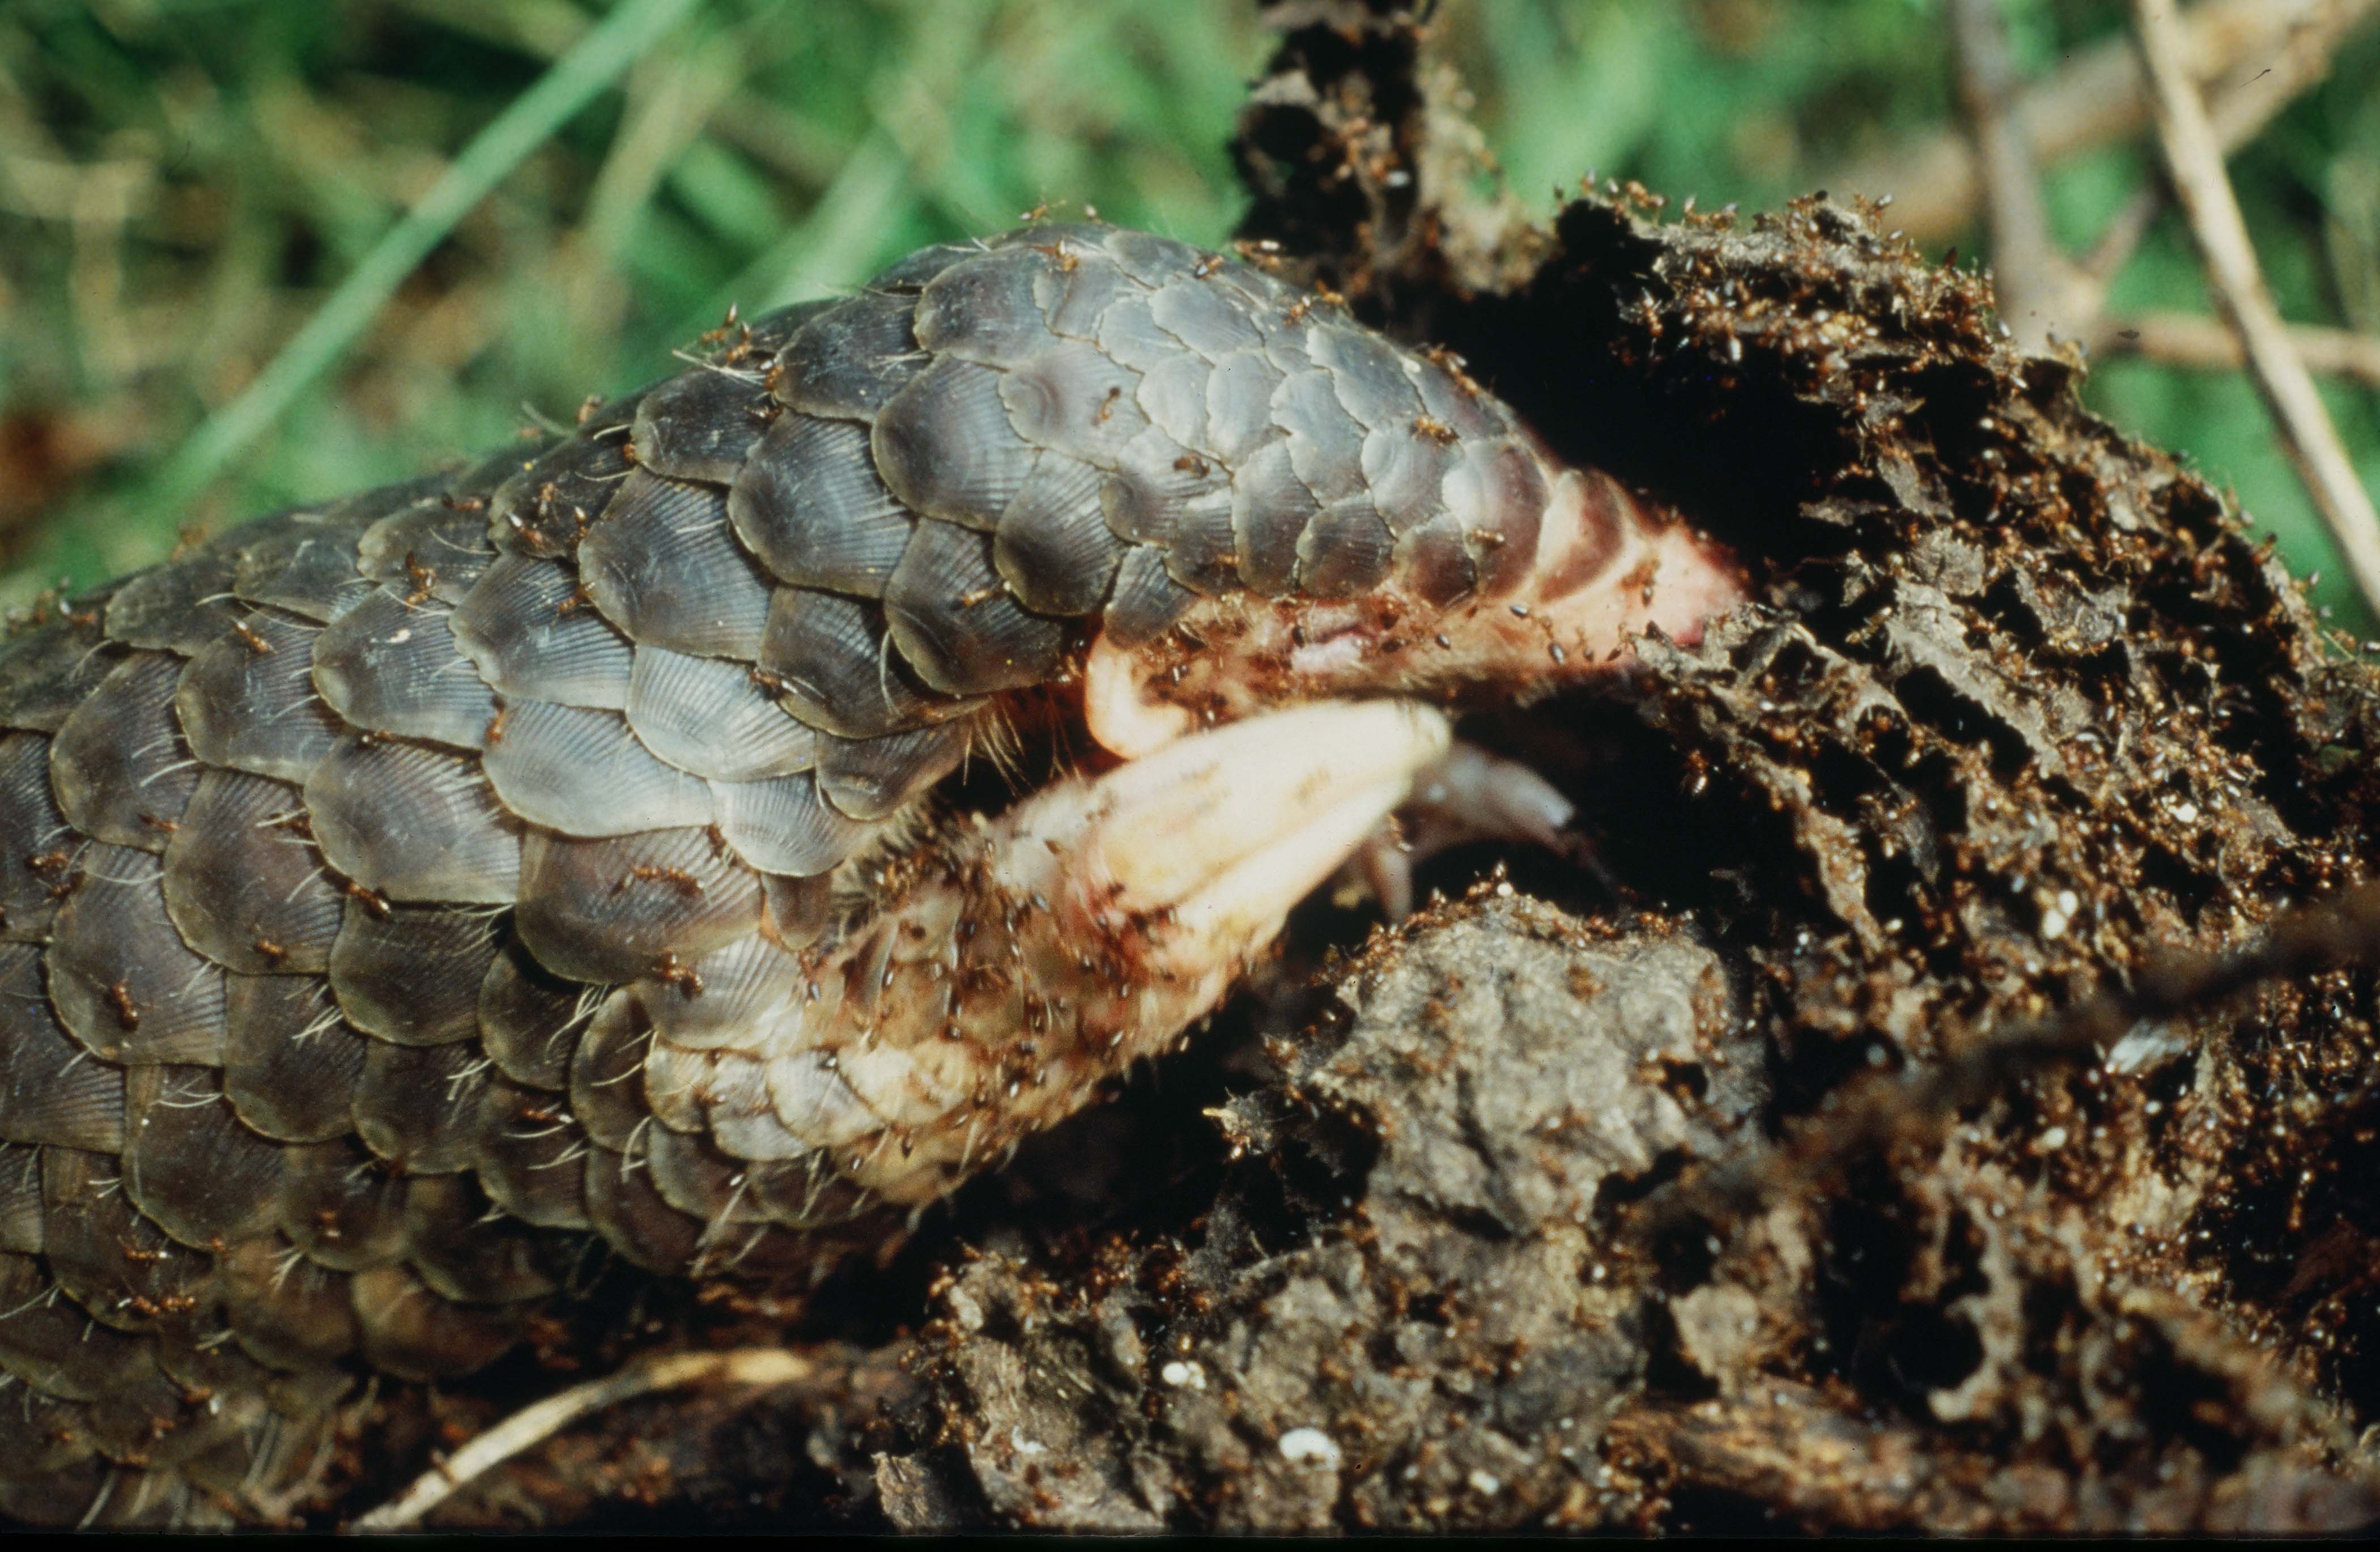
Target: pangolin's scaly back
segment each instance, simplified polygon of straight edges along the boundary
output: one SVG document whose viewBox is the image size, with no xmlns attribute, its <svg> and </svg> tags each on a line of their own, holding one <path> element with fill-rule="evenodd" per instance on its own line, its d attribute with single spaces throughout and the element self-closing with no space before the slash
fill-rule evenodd
<svg viewBox="0 0 2380 1552">
<path fill-rule="evenodd" d="M 1090 639 L 1144 644 L 1214 596 L 1342 598 L 1389 588 L 1429 608 L 1509 593 L 1535 562 L 1548 477 L 1510 414 L 1447 365 L 1402 351 L 1260 272 L 1167 240 L 1104 227 L 1046 227 L 913 255 L 851 299 L 778 313 L 714 341 L 710 360 L 593 411 L 571 437 L 510 449 L 475 467 L 251 523 L 153 570 L 68 601 L 0 653 L 0 1510 L 30 1520 L 131 1522 L 258 1513 L 312 1466 L 328 1409 L 361 1368 L 428 1380 L 483 1365 L 599 1251 L 658 1273 L 800 1274 L 832 1245 L 879 1235 L 958 1170 L 925 1141 L 984 1097 L 955 1048 L 842 1048 L 836 1000 L 872 998 L 910 960 L 897 935 L 858 962 L 830 911 L 833 873 L 970 753 L 1003 694 L 1075 673 Z M 820 956 L 841 943 L 850 964 L 821 991 Z"/>
</svg>

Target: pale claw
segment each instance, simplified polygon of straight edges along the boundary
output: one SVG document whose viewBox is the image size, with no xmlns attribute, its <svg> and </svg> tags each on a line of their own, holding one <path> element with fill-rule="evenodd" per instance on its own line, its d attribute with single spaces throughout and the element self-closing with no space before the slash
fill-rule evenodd
<svg viewBox="0 0 2380 1552">
<path fill-rule="evenodd" d="M 1342 873 L 1342 891 L 1369 892 L 1390 920 L 1401 919 L 1412 912 L 1414 869 L 1433 855 L 1458 845 L 1479 840 L 1513 841 L 1536 845 L 1567 855 L 1577 850 L 1565 828 L 1576 811 L 1573 805 L 1533 769 L 1458 740 L 1439 762 L 1415 776 L 1411 796 L 1391 819 L 1363 843 Z"/>
<path fill-rule="evenodd" d="M 1095 780 L 1064 781 L 880 874 L 893 883 L 868 918 L 818 961 L 808 996 L 785 1007 L 759 1041 L 766 1087 L 705 1082 L 712 1131 L 779 1129 L 784 1155 L 810 1148 L 869 1196 L 903 1204 L 929 1200 L 1026 1134 L 1051 1124 L 1095 1097 L 1105 1079 L 1167 1044 L 1216 1005 L 1278 932 L 1289 910 L 1332 874 L 1408 795 L 1416 775 L 1445 757 L 1451 734 L 1442 713 L 1412 702 L 1378 700 L 1310 704 L 1184 737 Z"/>
</svg>

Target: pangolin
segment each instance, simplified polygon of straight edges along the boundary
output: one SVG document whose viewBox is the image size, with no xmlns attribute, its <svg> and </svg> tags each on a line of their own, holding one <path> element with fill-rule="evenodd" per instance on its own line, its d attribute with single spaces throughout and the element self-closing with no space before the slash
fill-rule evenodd
<svg viewBox="0 0 2380 1552">
<path fill-rule="evenodd" d="M 55 603 L 0 653 L 0 1514 L 52 1523 L 219 1522 L 282 1514 L 322 1464 L 331 1417 L 364 1374 L 431 1381 L 483 1366 L 602 1256 L 662 1276 L 804 1280 L 847 1248 L 886 1243 L 916 1211 L 1210 1011 L 1297 902 L 1417 799 L 1455 827 L 1536 834 L 1568 816 L 1544 783 L 1450 742 L 1449 709 L 1609 672 L 1632 631 L 1687 637 L 1740 595 L 1729 562 L 1688 527 L 1597 472 L 1565 468 L 1450 356 L 1403 349 L 1251 263 L 1100 224 L 1049 225 L 914 253 L 846 298 L 795 307 L 713 334 L 691 367 L 471 467 L 255 520 L 148 571 Z M 1032 703 L 1063 703 L 1108 754 L 987 818 L 932 795 L 960 768 L 1032 733 Z"/>
</svg>

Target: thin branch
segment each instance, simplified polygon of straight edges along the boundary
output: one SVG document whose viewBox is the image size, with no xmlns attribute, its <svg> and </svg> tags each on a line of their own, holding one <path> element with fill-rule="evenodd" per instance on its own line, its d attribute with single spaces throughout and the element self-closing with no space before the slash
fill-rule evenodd
<svg viewBox="0 0 2380 1552">
<path fill-rule="evenodd" d="M 446 1498 L 492 1468 L 556 1435 L 580 1419 L 642 1396 L 699 1383 L 719 1386 L 771 1386 L 798 1383 L 817 1377 L 820 1366 L 805 1355 L 781 1348 L 747 1349 L 663 1354 L 637 1362 L 607 1376 L 574 1387 L 523 1409 L 476 1437 L 437 1467 L 418 1479 L 401 1495 L 351 1522 L 354 1531 L 394 1531 L 412 1528 Z"/>
<path fill-rule="evenodd" d="M 2366 883 L 2326 902 L 2281 914 L 2257 943 L 2232 953 L 2152 961 L 2130 986 L 2102 993 L 2060 1012 L 1989 1036 L 1947 1061 L 1900 1073 L 1864 1079 L 1840 1092 L 1825 1109 L 1797 1122 L 1779 1144 L 1753 1146 L 1687 1174 L 1647 1199 L 1633 1223 L 1639 1240 L 1657 1238 L 1696 1221 L 1717 1224 L 1737 1220 L 1771 1201 L 1812 1194 L 1847 1166 L 1893 1145 L 1937 1136 L 1961 1109 L 2001 1094 L 2028 1074 L 2092 1059 L 2143 1022 L 2178 1019 L 2204 1013 L 2269 980 L 2301 977 L 2380 959 L 2380 883 Z"/>
<path fill-rule="evenodd" d="M 2380 516 L 2356 474 L 2304 363 L 2297 355 L 2267 289 L 2223 164 L 2222 151 L 2188 69 L 2173 0 L 2131 0 L 2158 131 L 2177 197 L 2199 245 L 2215 309 L 2238 333 L 2251 375 L 2265 397 L 2284 446 L 2329 529 L 2368 607 L 2380 613 Z"/>
<path fill-rule="evenodd" d="M 1949 10 L 1960 103 L 1973 133 L 1989 221 L 1994 282 L 2001 314 L 2014 332 L 2017 346 L 2031 356 L 2047 353 L 2052 326 L 2067 318 L 2075 289 L 2073 270 L 2053 237 L 2030 145 L 2009 114 L 2020 84 L 2009 50 L 1998 0 L 1951 0 Z"/>
<path fill-rule="evenodd" d="M 2206 370 L 2240 370 L 2246 359 L 2236 333 L 2217 319 L 2183 312 L 2161 311 L 2112 317 L 2105 322 L 2098 348 L 2107 355 L 2130 355 L 2168 365 Z M 2309 371 L 2321 376 L 2337 377 L 2380 391 L 2380 336 L 2337 329 L 2291 324 L 2288 329 L 2289 339 Z"/>
<path fill-rule="evenodd" d="M 2049 165 L 2081 152 L 2123 140 L 2145 127 L 2150 113 L 2139 62 L 2128 41 L 2119 38 L 2080 52 L 2070 65 L 2016 95 L 2008 113 L 2037 165 Z M 1969 224 L 1979 202 L 1981 183 L 1974 146 L 1963 127 L 1954 127 L 1828 176 L 1823 187 L 1895 197 L 1894 223 L 1920 244 L 1950 240 Z M 2255 61 L 2262 70 L 2283 45 L 2298 38 L 2326 40 L 2323 53 L 2380 9 L 2380 0 L 2206 0 L 2185 12 L 2185 26 L 2197 79 L 2210 82 L 2226 79 L 2241 61 Z M 2286 67 L 2277 67 L 2265 84 L 2276 91 L 2290 79 Z"/>
<path fill-rule="evenodd" d="M 2330 4 L 2279 38 L 2275 46 L 2245 62 L 2210 92 L 2207 112 L 2226 155 L 2254 140 L 2296 99 L 2329 77 L 2339 46 L 2370 18 L 2377 0 L 2331 0 Z M 2103 291 L 2129 261 L 2167 202 L 2167 189 L 2153 183 L 2138 190 L 2107 224 L 2081 265 L 2083 274 Z M 2103 338 L 2092 344 L 2104 347 Z"/>
</svg>

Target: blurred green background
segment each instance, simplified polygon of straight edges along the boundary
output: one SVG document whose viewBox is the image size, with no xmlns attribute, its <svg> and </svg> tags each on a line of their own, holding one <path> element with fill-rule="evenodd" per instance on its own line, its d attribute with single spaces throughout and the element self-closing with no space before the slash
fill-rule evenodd
<svg viewBox="0 0 2380 1552">
<path fill-rule="evenodd" d="M 648 380 L 734 300 L 747 311 L 848 285 L 921 242 L 1008 226 L 1044 200 L 1211 244 L 1226 236 L 1241 203 L 1225 149 L 1238 103 L 1269 47 L 1246 0 L 10 0 L 0 10 L 0 588 L 12 606 L 64 576 L 90 581 L 166 553 L 180 533 L 418 472 L 430 462 L 501 441 L 534 415 L 565 422 L 584 396 Z M 1434 26 L 1512 186 L 1542 212 L 1588 167 L 1711 204 L 1766 207 L 1943 128 L 1952 101 L 1939 0 L 1446 0 Z M 2232 172 L 2287 317 L 2380 331 L 2380 42 L 2367 27 L 2330 77 L 2232 161 Z M 2346 624 L 2370 634 L 2244 378 L 2111 359 L 2086 390 L 2106 414 L 2231 486 Z M 251 440 L 224 415 L 358 266 L 404 259 L 382 239 L 460 160 L 500 176 L 488 198 L 422 233 L 426 258 L 395 267 L 387 301 L 321 321 L 300 347 L 327 362 Z M 2078 251 L 2155 167 L 2138 140 L 2095 149 L 2054 167 L 2047 196 L 2060 236 Z M 2006 0 L 2019 66 L 2038 76 L 2122 33 L 2119 0 Z M 2119 308 L 2205 310 L 2186 235 L 2167 213 L 2115 285 Z M 2325 388 L 2368 483 L 2380 484 L 2380 393 Z M 655 29 L 623 73 L 589 76 L 592 30 Z M 533 91 L 553 127 L 498 116 Z M 1982 251 L 1974 230 L 1933 243 Z"/>
</svg>

